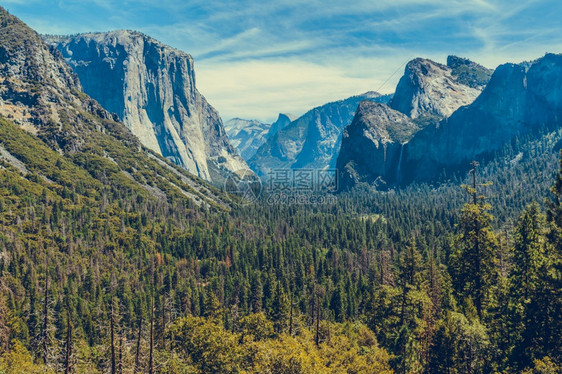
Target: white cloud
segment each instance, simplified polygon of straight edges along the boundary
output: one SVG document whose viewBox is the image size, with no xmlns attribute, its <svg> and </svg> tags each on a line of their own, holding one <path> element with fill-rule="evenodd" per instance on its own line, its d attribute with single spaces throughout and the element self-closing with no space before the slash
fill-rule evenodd
<svg viewBox="0 0 562 374">
<path fill-rule="evenodd" d="M 204 96 L 219 110 L 222 117 L 228 119 L 233 117 L 254 118 L 264 121 L 273 121 L 279 112 L 301 114 L 316 106 L 380 88 L 391 72 L 380 59 L 364 60 L 359 63 L 351 61 L 346 68 L 337 66 L 316 64 L 297 59 L 287 59 L 282 61 L 259 60 L 230 63 L 221 62 L 208 64 L 196 62 L 197 85 Z M 347 73 L 355 64 L 363 66 L 368 64 L 372 66 L 369 73 L 353 76 Z M 387 92 L 392 91 L 400 75 L 394 76 L 382 91 Z"/>
<path fill-rule="evenodd" d="M 194 56 L 199 88 L 224 117 L 254 117 L 270 120 L 283 111 L 302 113 L 314 106 L 370 90 L 392 92 L 402 72 L 402 66 L 407 58 L 424 57 L 443 62 L 448 54 L 455 54 L 470 58 L 491 68 L 506 61 L 515 62 L 537 58 L 547 51 L 562 52 L 562 43 L 559 37 L 562 28 L 558 20 L 562 5 L 558 0 L 529 0 L 514 3 L 509 0 L 357 0 L 351 2 L 342 0 L 281 0 L 277 1 L 247 0 L 230 1 L 218 0 L 133 0 L 97 0 L 87 3 L 77 0 L 56 0 L 49 15 L 37 12 L 30 2 L 41 3 L 35 0 L 6 0 L 15 9 L 25 9 L 31 26 L 44 33 L 69 33 L 129 28 L 141 31 Z M 97 9 L 95 18 L 87 10 L 91 8 Z"/>
</svg>

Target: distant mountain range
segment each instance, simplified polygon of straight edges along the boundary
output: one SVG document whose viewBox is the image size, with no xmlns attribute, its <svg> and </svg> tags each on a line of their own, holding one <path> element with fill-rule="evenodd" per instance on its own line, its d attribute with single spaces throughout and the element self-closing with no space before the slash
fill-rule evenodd
<svg viewBox="0 0 562 374">
<path fill-rule="evenodd" d="M 258 149 L 262 145 L 272 136 L 276 134 L 280 130 L 284 128 L 296 118 L 293 115 L 280 113 L 278 119 L 273 123 L 269 124 L 254 120 L 248 120 L 239 118 L 235 118 L 225 122 L 225 128 L 228 136 L 232 144 L 238 151 L 245 160 L 251 159 Z"/>
<path fill-rule="evenodd" d="M 350 123 L 360 102 L 366 100 L 378 102 L 388 102 L 391 96 L 381 95 L 375 92 L 369 92 L 364 94 L 316 107 L 290 123 L 268 138 L 266 142 L 258 149 L 253 157 L 248 160 L 250 167 L 262 178 L 267 179 L 272 170 L 279 169 L 323 169 L 335 167 L 337 155 L 340 147 L 343 128 Z"/>
<path fill-rule="evenodd" d="M 70 36 L 44 36 L 45 41 L 59 51 L 78 76 L 85 92 L 100 103 L 103 108 L 113 113 L 139 138 L 142 144 L 196 175 L 209 181 L 220 182 L 233 171 L 247 169 L 246 163 L 237 153 L 229 141 L 218 113 L 196 89 L 193 59 L 190 55 L 163 44 L 141 33 L 132 31 L 116 31 L 107 33 L 89 33 Z"/>
<path fill-rule="evenodd" d="M 562 127 L 562 55 L 550 54 L 531 62 L 501 65 L 494 71 L 464 58 L 449 56 L 445 65 L 419 57 L 408 63 L 393 95 L 382 95 L 371 92 L 316 107 L 297 118 L 282 113 L 273 124 L 235 118 L 224 125 L 218 113 L 197 90 L 192 57 L 138 32 L 126 31 L 81 34 L 72 36 L 40 36 L 20 21 L 6 13 L 1 35 L 0 56 L 0 115 L 37 137 L 59 154 L 77 154 L 85 151 L 112 159 L 107 144 L 119 140 L 131 149 L 142 149 L 145 156 L 162 161 L 161 156 L 196 176 L 219 184 L 233 172 L 250 168 L 264 180 L 276 169 L 337 169 L 341 188 L 348 189 L 363 182 L 384 189 L 413 182 L 433 182 L 467 170 L 470 160 L 489 160 L 501 148 L 523 136 L 531 136 Z M 136 180 L 134 168 L 123 172 L 148 189 L 147 177 Z M 197 178 L 191 178 L 190 188 L 205 188 Z M 105 142 L 99 139 L 106 135 L 114 138 Z M 155 153 L 146 153 L 142 145 Z"/>
</svg>

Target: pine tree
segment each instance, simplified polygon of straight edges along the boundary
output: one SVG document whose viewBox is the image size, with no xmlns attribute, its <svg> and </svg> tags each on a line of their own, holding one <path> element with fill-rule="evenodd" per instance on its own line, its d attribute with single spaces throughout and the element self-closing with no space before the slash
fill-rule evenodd
<svg viewBox="0 0 562 374">
<path fill-rule="evenodd" d="M 204 311 L 203 315 L 208 318 L 212 318 L 222 320 L 223 312 L 219 301 L 216 295 L 212 289 L 208 289 L 205 296 L 204 307 Z"/>
<path fill-rule="evenodd" d="M 530 299 L 527 314 L 527 321 L 523 338 L 529 344 L 526 356 L 528 360 L 541 359 L 547 355 L 558 363 L 562 363 L 562 312 L 562 151 L 559 168 L 554 185 L 551 189 L 551 197 L 546 200 L 548 226 L 546 251 L 538 273 L 537 285 L 536 290 Z"/>
<path fill-rule="evenodd" d="M 274 328 L 277 333 L 282 333 L 286 331 L 289 324 L 289 319 L 290 309 L 289 301 L 287 297 L 283 291 L 280 283 L 278 282 L 276 286 L 275 292 L 272 305 L 272 319 L 274 323 Z"/>
<path fill-rule="evenodd" d="M 550 241 L 558 251 L 562 251 L 562 178 L 562 150 L 560 154 L 559 170 L 556 177 L 554 185 L 551 189 L 551 197 L 547 199 L 546 203 L 547 207 L 547 217 L 548 221 L 551 225 L 549 235 L 549 239 Z"/>
<path fill-rule="evenodd" d="M 485 197 L 477 194 L 476 171 L 477 163 L 473 163 L 474 168 L 470 171 L 473 175 L 473 186 L 464 186 L 471 196 L 471 202 L 466 204 L 461 212 L 460 221 L 458 225 L 454 251 L 451 257 L 451 265 L 456 291 L 461 298 L 471 298 L 474 302 L 479 318 L 481 318 L 489 300 L 490 289 L 496 276 L 495 253 L 498 246 L 497 238 L 491 226 L 493 216 L 489 213 L 491 206 L 485 202 Z"/>
<path fill-rule="evenodd" d="M 338 322 L 343 322 L 346 317 L 346 304 L 345 292 L 341 281 L 336 287 L 332 295 L 330 306 L 334 312 L 335 316 L 335 320 Z"/>
<path fill-rule="evenodd" d="M 511 271 L 510 276 L 512 295 L 514 299 L 519 300 L 523 303 L 527 303 L 530 295 L 536 290 L 538 277 L 540 268 L 545 259 L 544 246 L 545 220 L 537 203 L 533 203 L 524 211 L 519 220 L 515 232 L 515 237 Z"/>
<path fill-rule="evenodd" d="M 253 313 L 258 313 L 262 311 L 262 306 L 263 290 L 262 285 L 260 280 L 257 276 L 253 278 L 251 288 L 251 297 L 250 295 L 251 300 L 250 305 L 251 303 L 251 309 Z"/>
</svg>

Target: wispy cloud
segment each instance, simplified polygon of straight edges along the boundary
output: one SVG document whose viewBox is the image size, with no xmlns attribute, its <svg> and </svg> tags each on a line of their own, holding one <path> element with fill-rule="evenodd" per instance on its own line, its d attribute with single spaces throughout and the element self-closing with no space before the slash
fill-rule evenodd
<svg viewBox="0 0 562 374">
<path fill-rule="evenodd" d="M 250 0 L 227 1 L 223 0 L 120 0 L 96 0 L 85 2 L 76 0 L 34 1 L 7 0 L 10 10 L 41 32 L 68 33 L 128 28 L 142 31 L 168 44 L 191 53 L 195 57 L 199 88 L 224 116 L 271 118 L 281 111 L 304 112 L 312 106 L 377 88 L 387 80 L 381 91 L 391 92 L 401 74 L 391 75 L 410 56 L 422 56 L 442 61 L 451 53 L 472 58 L 492 68 L 505 61 L 515 62 L 535 58 L 547 51 L 562 52 L 562 25 L 559 20 L 562 9 L 562 3 L 557 0 L 532 0 L 517 2 L 505 0 L 356 0 L 352 2 L 341 0 L 280 0 L 276 1 Z"/>
<path fill-rule="evenodd" d="M 244 113 L 247 117 L 271 120 L 280 112 L 301 114 L 304 110 L 329 102 L 337 100 L 350 96 L 350 92 L 358 94 L 369 90 L 383 82 L 350 76 L 346 74 L 346 70 L 336 67 L 319 65 L 296 59 L 290 59 L 282 61 L 264 61 L 258 60 L 216 65 L 200 65 L 197 70 L 198 85 L 203 88 L 206 95 L 213 98 L 213 103 L 226 118 L 234 117 L 236 113 Z"/>
</svg>

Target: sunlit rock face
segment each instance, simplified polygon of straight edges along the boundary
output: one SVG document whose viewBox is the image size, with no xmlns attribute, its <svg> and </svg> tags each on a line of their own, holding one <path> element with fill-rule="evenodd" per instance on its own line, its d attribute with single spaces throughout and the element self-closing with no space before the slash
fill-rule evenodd
<svg viewBox="0 0 562 374">
<path fill-rule="evenodd" d="M 212 181 L 220 181 L 232 171 L 247 168 L 246 164 L 229 142 L 219 114 L 198 91 L 196 87 L 193 59 L 190 55 L 165 45 L 141 33 L 130 31 L 114 31 L 116 32 L 84 34 L 68 37 L 45 37 L 46 41 L 56 47 L 79 77 L 85 92 L 99 102 L 105 109 L 118 115 L 143 144 L 200 177 Z"/>
<path fill-rule="evenodd" d="M 457 167 L 465 168 L 471 160 L 490 155 L 517 137 L 535 133 L 546 128 L 556 128 L 562 126 L 562 55 L 549 54 L 531 63 L 515 64 L 505 64 L 498 67 L 483 92 L 471 105 L 461 108 L 448 118 L 421 131 L 410 141 L 407 147 L 408 156 L 406 162 L 410 173 L 408 177 L 413 180 L 430 180 L 435 178 L 444 170 L 453 170 Z"/>
<path fill-rule="evenodd" d="M 483 87 L 475 80 L 480 76 L 489 76 L 489 71 L 479 65 L 457 57 L 451 56 L 447 59 L 451 66 L 440 64 L 427 59 L 417 58 L 408 63 L 404 73 L 397 86 L 396 91 L 390 103 L 390 107 L 403 113 L 413 119 L 423 116 L 435 116 L 444 118 L 449 116 L 460 107 L 472 103 L 480 93 Z M 468 74 L 470 70 L 474 71 L 474 77 Z"/>
<path fill-rule="evenodd" d="M 417 58 L 409 62 L 392 98 L 387 106 L 360 106 L 353 123 L 345 132 L 337 164 L 343 188 L 349 188 L 360 182 L 364 182 L 384 188 L 409 180 L 408 155 L 408 144 L 421 130 L 436 124 L 450 116 L 461 107 L 471 104 L 480 94 L 490 78 L 492 71 L 469 60 L 449 55 L 446 66 L 424 58 Z M 386 136 L 380 129 L 384 129 L 394 134 L 401 134 L 400 139 Z M 357 131 L 360 126 L 371 129 L 370 131 Z M 377 130 L 374 136 L 373 129 Z"/>
</svg>

